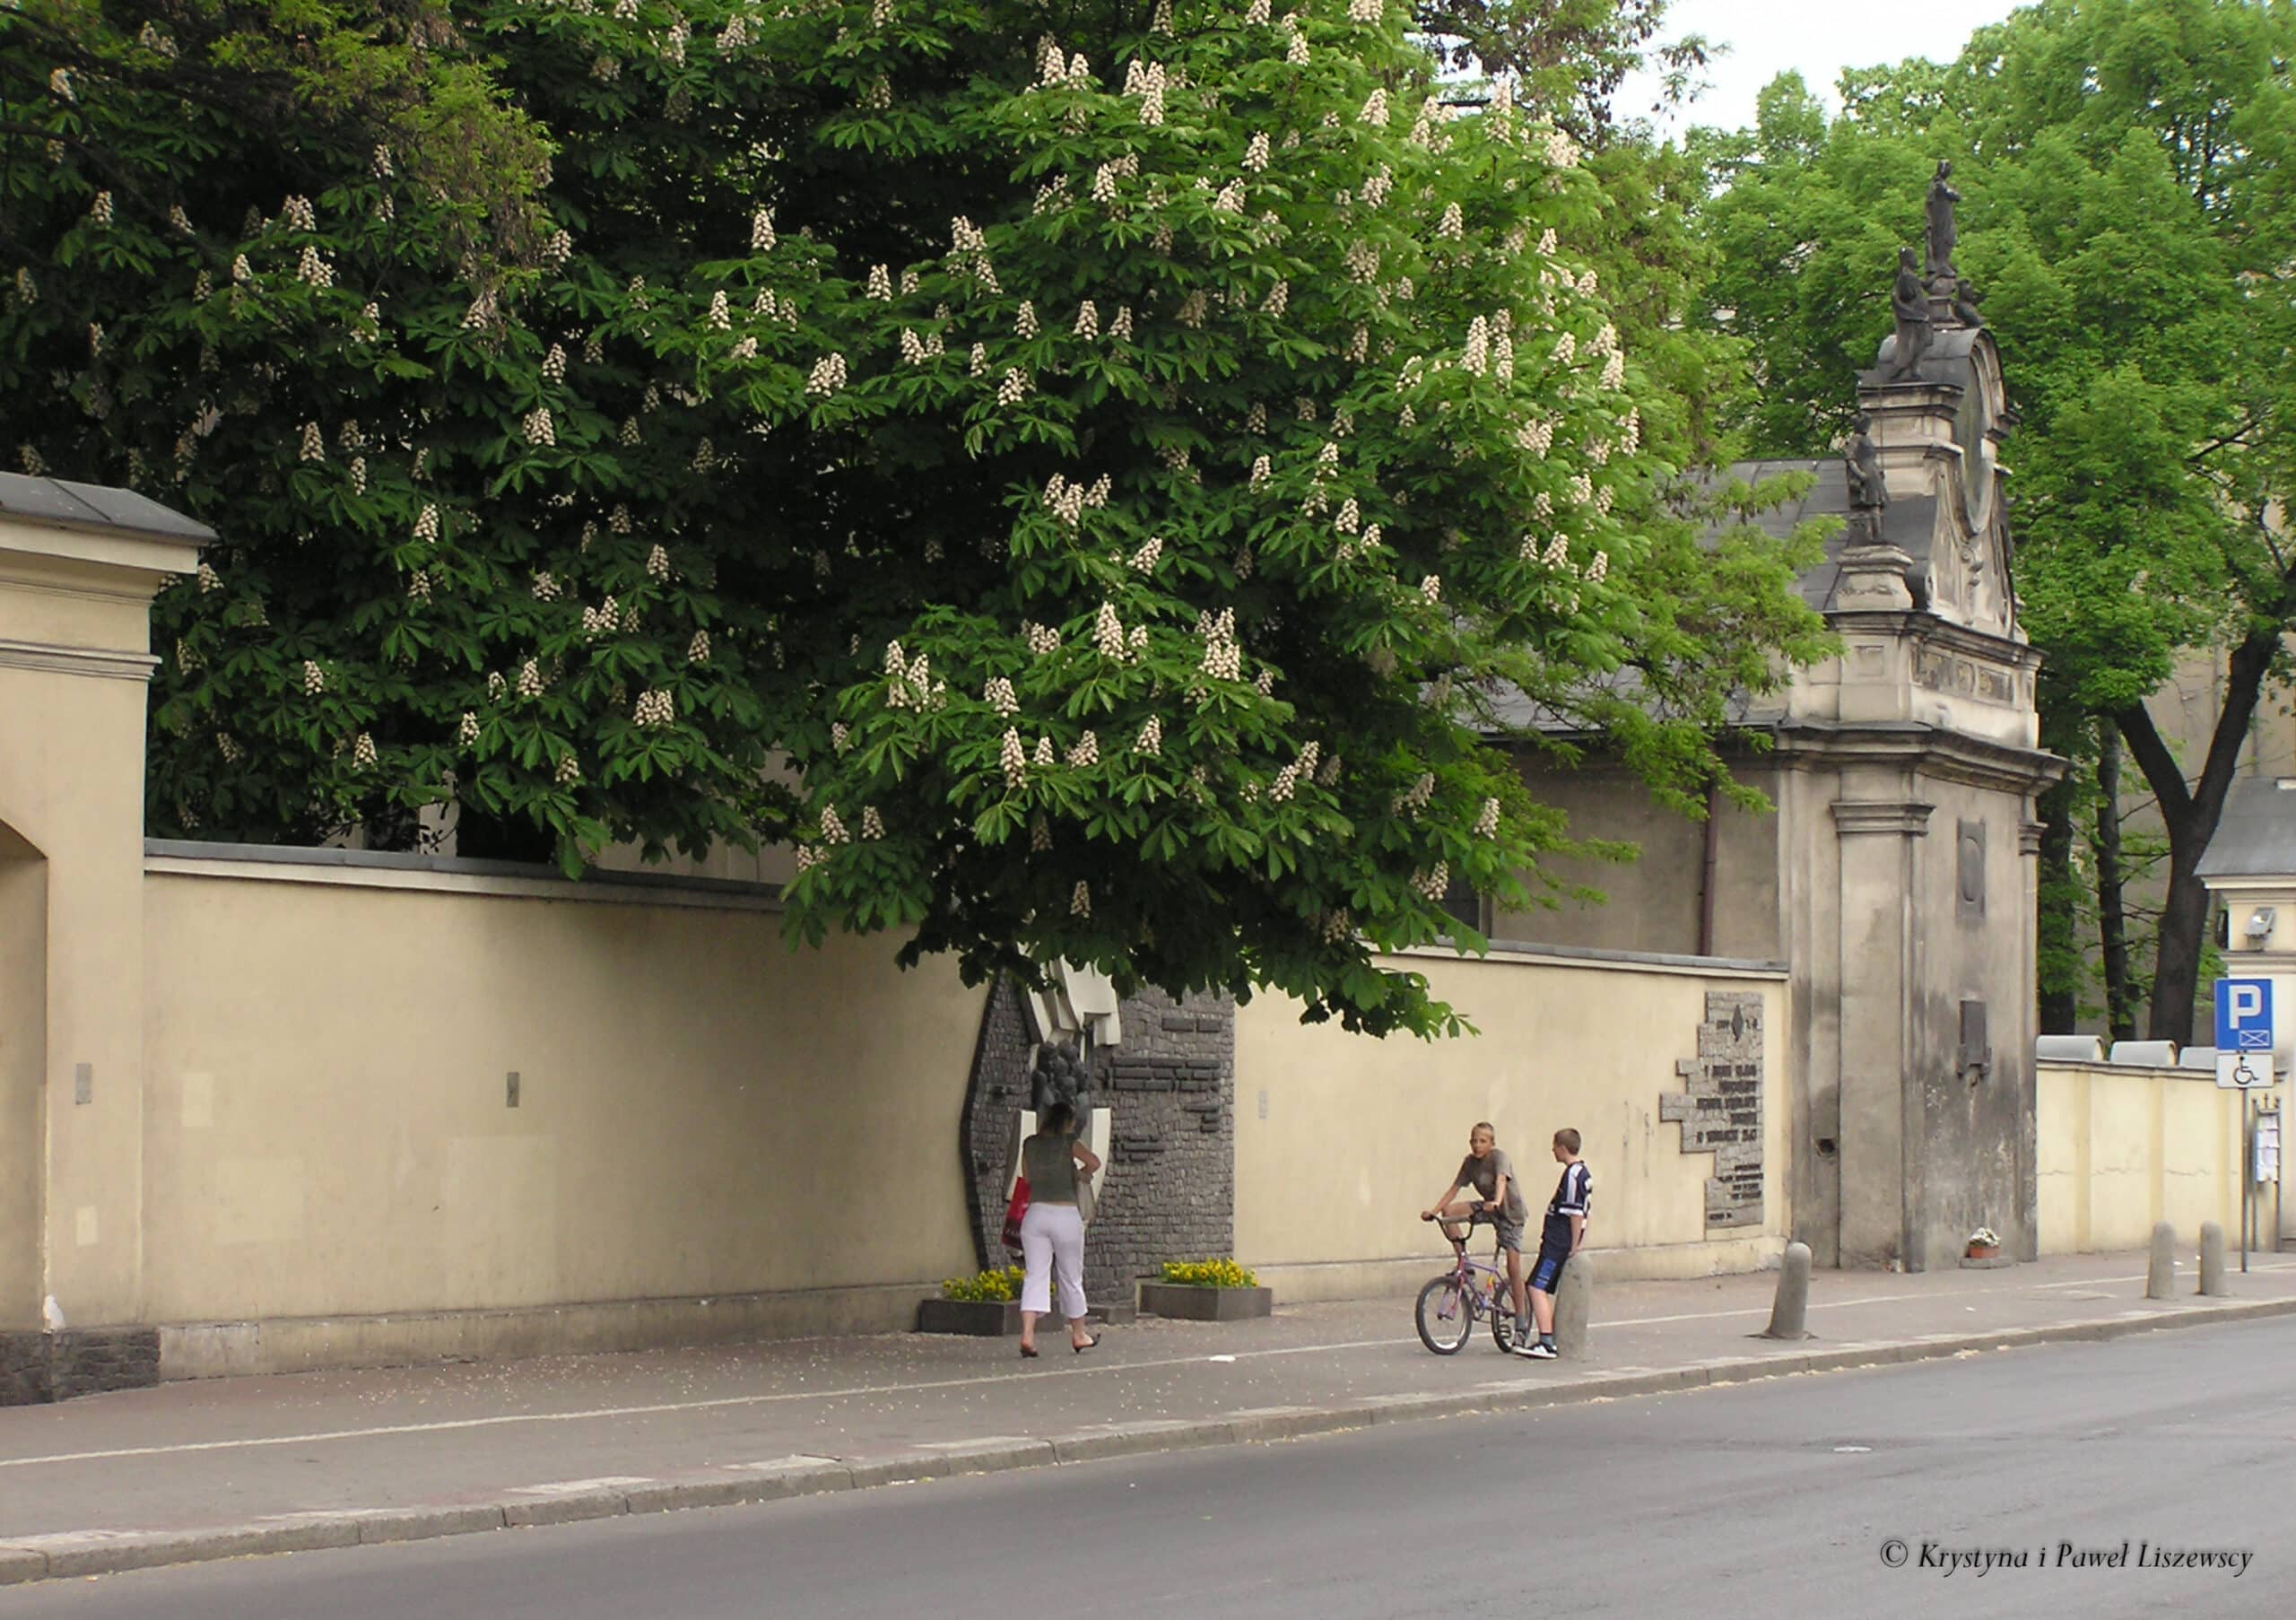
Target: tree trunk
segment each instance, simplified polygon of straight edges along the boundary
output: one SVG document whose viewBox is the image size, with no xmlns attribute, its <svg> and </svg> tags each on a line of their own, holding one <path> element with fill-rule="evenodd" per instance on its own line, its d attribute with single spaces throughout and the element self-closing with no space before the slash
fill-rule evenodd
<svg viewBox="0 0 2296 1620">
<path fill-rule="evenodd" d="M 2096 889 L 2109 1035 L 2115 1041 L 2135 1037 L 2135 1013 L 2129 985 L 2120 813 L 2120 743 L 2118 732 L 2109 726 L 2100 730 L 2096 779 L 2100 793 L 2094 818 L 2093 847 L 2096 858 Z"/>
<path fill-rule="evenodd" d="M 2253 629 L 2228 658 L 2222 702 L 2197 782 L 2187 784 L 2183 771 L 2141 703 L 2118 711 L 2111 717 L 2156 796 L 2170 841 L 2170 886 L 2158 927 L 2155 968 L 2147 1023 L 2149 1038 L 2189 1043 L 2195 1018 L 2197 983 L 2208 910 L 2208 895 L 2196 870 L 2217 827 L 2260 694 L 2279 646 L 2283 624 L 2277 622 Z M 2296 600 L 2296 578 L 2283 584 Z"/>
<path fill-rule="evenodd" d="M 2071 777 L 2055 783 L 2039 799 L 2039 808 L 2042 829 L 2039 840 L 2038 882 L 2039 901 L 2038 920 L 2039 1026 L 2043 1033 L 2074 1033 L 2077 1021 L 2080 981 L 2080 953 L 2077 947 L 2077 887 L 2071 863 L 2074 835 Z"/>
</svg>

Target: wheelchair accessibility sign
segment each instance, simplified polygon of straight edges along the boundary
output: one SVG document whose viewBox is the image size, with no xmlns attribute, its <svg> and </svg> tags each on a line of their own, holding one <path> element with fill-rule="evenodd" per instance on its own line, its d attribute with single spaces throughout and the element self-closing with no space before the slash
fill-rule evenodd
<svg viewBox="0 0 2296 1620">
<path fill-rule="evenodd" d="M 2274 1081 L 2274 1031 L 2273 983 L 2266 979 L 2219 979 L 2214 987 L 2218 1085 L 2241 1089 L 2271 1085 Z"/>
</svg>

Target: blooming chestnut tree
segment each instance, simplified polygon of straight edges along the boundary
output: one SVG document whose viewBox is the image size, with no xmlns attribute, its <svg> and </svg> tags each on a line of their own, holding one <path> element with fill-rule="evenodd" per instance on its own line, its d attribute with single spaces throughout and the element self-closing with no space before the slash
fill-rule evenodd
<svg viewBox="0 0 2296 1620">
<path fill-rule="evenodd" d="M 791 930 L 900 929 L 904 960 L 953 951 L 970 974 L 1070 959 L 1175 991 L 1274 987 L 1355 1029 L 1434 1032 L 1457 1020 L 1379 953 L 1475 936 L 1442 908 L 1458 886 L 1524 905 L 1569 830 L 1526 793 L 1500 718 L 1523 706 L 1622 745 L 1668 792 L 1713 775 L 1710 723 L 1775 618 L 1705 610 L 1694 546 L 1650 556 L 1651 487 L 1674 471 L 1645 433 L 1646 386 L 1578 240 L 1602 205 L 1570 136 L 1503 83 L 1472 109 L 1448 106 L 1385 0 L 1027 6 L 1004 0 L 556 0 L 388 8 L 192 5 L 130 36 L 64 0 L 28 0 L 45 56 L 8 170 L 0 244 L 17 264 L 0 330 L 0 418 L 23 466 L 129 483 L 208 518 L 223 536 L 199 578 L 161 597 L 152 781 L 155 828 L 291 838 L 358 822 L 384 840 L 425 806 L 458 804 L 465 832 L 544 839 L 572 870 L 615 839 L 697 850 L 724 839 L 794 843 Z M 231 72 L 220 23 L 322 12 L 400 55 L 389 91 L 351 106 Z M 381 136 L 413 106 L 455 109 L 504 149 L 550 152 L 479 194 L 439 178 L 464 144 L 419 119 L 404 150 Z M 1770 558 L 1750 588 L 1783 598 L 1784 564 Z"/>
</svg>

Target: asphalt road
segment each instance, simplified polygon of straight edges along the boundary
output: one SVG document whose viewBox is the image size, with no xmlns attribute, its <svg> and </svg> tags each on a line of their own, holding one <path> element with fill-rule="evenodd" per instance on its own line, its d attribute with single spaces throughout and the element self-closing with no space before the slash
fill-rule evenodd
<svg viewBox="0 0 2296 1620">
<path fill-rule="evenodd" d="M 413 1616 L 517 1620 L 793 1620 L 884 1614 L 1004 1620 L 1015 1608 L 1074 1616 L 1310 1616 L 1322 1620 L 1550 1613 L 1648 1616 L 2152 1616 L 2167 1606 L 2213 1617 L 2296 1613 L 2296 1321 L 2285 1320 L 1475 1419 L 712 1511 L 160 1571 L 0 1592 L 5 1620 L 165 1616 L 171 1620 L 365 1620 Z M 2244 1569 L 2161 1565 L 2164 1553 L 2249 1555 Z M 1944 1558 L 1988 1550 L 2022 1560 L 1982 1572 Z M 2068 1550 L 2123 1560 L 2117 1567 L 2066 1567 Z"/>
</svg>

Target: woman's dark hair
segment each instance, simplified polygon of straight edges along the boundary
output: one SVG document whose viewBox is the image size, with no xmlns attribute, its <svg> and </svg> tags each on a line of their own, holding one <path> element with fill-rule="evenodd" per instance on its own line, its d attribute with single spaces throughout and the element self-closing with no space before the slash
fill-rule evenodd
<svg viewBox="0 0 2296 1620">
<path fill-rule="evenodd" d="M 1072 1136 L 1075 1126 L 1074 1110 L 1066 1102 L 1053 1102 L 1039 1115 L 1039 1128 L 1041 1132 L 1065 1137 Z"/>
</svg>

